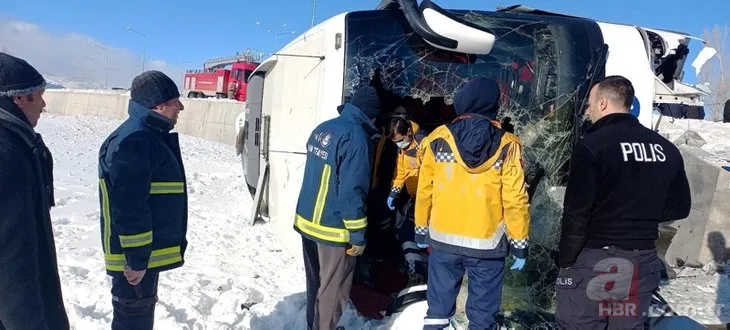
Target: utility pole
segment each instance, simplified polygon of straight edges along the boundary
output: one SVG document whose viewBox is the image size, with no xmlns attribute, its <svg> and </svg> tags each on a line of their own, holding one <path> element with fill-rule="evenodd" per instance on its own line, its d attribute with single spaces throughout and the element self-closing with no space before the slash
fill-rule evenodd
<svg viewBox="0 0 730 330">
<path fill-rule="evenodd" d="M 146 71 L 145 70 L 146 57 L 147 49 L 147 36 L 144 34 L 136 30 L 129 26 L 128 25 L 125 29 L 131 32 L 135 33 L 143 37 L 144 42 L 143 55 L 142 68 L 142 72 Z"/>
<path fill-rule="evenodd" d="M 269 33 L 271 33 L 274 37 L 274 48 L 272 52 L 272 54 L 276 52 L 276 49 L 278 45 L 278 36 L 281 35 L 287 35 L 292 34 L 292 35 L 296 32 L 294 31 L 286 32 L 282 31 L 287 28 L 287 24 L 283 24 L 281 27 L 281 32 L 275 32 L 268 28 L 262 23 L 260 21 L 256 21 L 256 24 L 262 28 Z"/>
<path fill-rule="evenodd" d="M 311 29 L 314 25 L 315 14 L 316 0 L 312 0 L 312 12 L 311 25 L 310 27 Z"/>
<path fill-rule="evenodd" d="M 94 47 L 104 50 L 106 59 L 105 64 L 105 89 L 108 89 L 108 84 L 109 64 L 109 57 L 108 50 L 107 48 L 97 44 L 94 44 Z"/>
</svg>

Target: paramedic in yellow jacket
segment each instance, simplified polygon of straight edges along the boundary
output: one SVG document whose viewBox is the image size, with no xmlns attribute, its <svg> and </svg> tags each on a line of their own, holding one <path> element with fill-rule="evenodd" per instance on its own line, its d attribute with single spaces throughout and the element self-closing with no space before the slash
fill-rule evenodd
<svg viewBox="0 0 730 330">
<path fill-rule="evenodd" d="M 522 270 L 527 255 L 529 222 L 528 199 L 522 166 L 520 141 L 516 136 L 501 129 L 495 120 L 499 106 L 500 91 L 496 82 L 488 78 L 476 77 L 455 94 L 454 107 L 458 117 L 451 123 L 438 127 L 425 139 L 415 208 L 416 242 L 429 244 L 432 249 L 428 262 L 428 308 L 424 329 L 442 329 L 449 325 L 449 320 L 454 314 L 456 299 L 464 273 L 468 274 L 468 299 L 466 307 L 470 328 L 491 329 L 500 306 L 505 259 L 510 252 L 516 260 L 510 269 Z"/>
<path fill-rule="evenodd" d="M 385 131 L 386 137 L 398 147 L 398 153 L 396 161 L 395 174 L 392 182 L 387 204 L 391 211 L 397 209 L 395 225 L 396 235 L 403 251 L 405 260 L 407 264 L 409 278 L 412 285 L 422 284 L 426 271 L 426 256 L 414 241 L 414 210 L 420 164 L 418 151 L 421 140 L 425 137 L 425 131 L 421 130 L 418 124 L 408 119 L 406 113 L 396 114 L 388 120 Z"/>
</svg>

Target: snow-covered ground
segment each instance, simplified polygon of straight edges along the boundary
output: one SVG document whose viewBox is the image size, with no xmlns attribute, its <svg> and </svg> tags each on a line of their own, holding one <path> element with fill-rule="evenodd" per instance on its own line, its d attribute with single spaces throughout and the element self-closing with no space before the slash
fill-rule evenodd
<svg viewBox="0 0 730 330">
<path fill-rule="evenodd" d="M 186 254 L 186 263 L 182 268 L 163 273 L 160 280 L 159 301 L 156 311 L 156 329 L 305 329 L 305 289 L 304 274 L 300 259 L 288 256 L 268 225 L 247 226 L 251 200 L 246 191 L 240 163 L 233 147 L 188 136 L 180 136 L 190 195 L 188 240 L 190 244 Z M 52 212 L 64 297 L 72 325 L 76 329 L 104 329 L 109 327 L 112 315 L 109 277 L 105 274 L 100 241 L 97 181 L 97 152 L 102 140 L 121 122 L 98 117 L 65 117 L 45 113 L 37 128 L 54 154 L 54 170 L 57 205 Z M 677 312 L 690 316 L 706 324 L 717 324 L 730 321 L 730 287 L 727 275 L 711 274 L 683 269 L 678 279 L 662 289 L 662 293 Z M 697 126 L 699 134 L 709 141 L 706 151 L 714 152 L 730 151 L 730 141 L 719 137 L 726 128 L 716 123 L 691 122 L 690 126 Z M 383 322 L 367 322 L 349 307 L 340 323 L 348 329 L 369 329 L 383 327 Z M 677 136 L 685 122 L 662 126 L 665 133 Z"/>
<path fill-rule="evenodd" d="M 691 268 L 677 269 L 677 278 L 667 286 L 660 289 L 660 294 L 678 314 L 688 316 L 705 325 L 716 325 L 730 323 L 730 278 L 727 271 L 722 274 L 716 273 L 707 266 L 702 269 L 695 269 Z"/>
<path fill-rule="evenodd" d="M 696 132 L 706 143 L 700 147 L 705 151 L 718 158 L 725 161 L 730 162 L 730 137 L 730 123 L 714 122 L 705 120 L 687 119 L 678 119 L 667 117 L 663 117 L 659 127 L 659 133 L 671 141 L 675 142 L 688 130 Z"/>
<path fill-rule="evenodd" d="M 156 329 L 304 329 L 305 282 L 300 260 L 288 257 L 267 225 L 246 226 L 251 201 L 244 183 L 240 162 L 233 147 L 182 135 L 181 142 L 190 194 L 189 209 L 188 249 L 186 253 L 186 263 L 182 268 L 161 274 L 159 292 L 160 299 L 156 311 Z M 110 281 L 104 270 L 100 239 L 97 176 L 97 154 L 100 143 L 120 122 L 98 117 L 67 117 L 44 114 L 37 128 L 53 153 L 56 199 L 57 205 L 52 212 L 64 298 L 74 329 L 108 329 L 112 318 Z M 365 323 L 348 309 L 343 321 L 349 329 L 362 327 Z"/>
</svg>

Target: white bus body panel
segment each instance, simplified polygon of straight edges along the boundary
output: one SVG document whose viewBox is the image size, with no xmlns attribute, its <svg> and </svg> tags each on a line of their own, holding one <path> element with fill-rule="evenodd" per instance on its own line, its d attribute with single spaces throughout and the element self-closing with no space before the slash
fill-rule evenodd
<svg viewBox="0 0 730 330">
<path fill-rule="evenodd" d="M 301 256 L 301 238 L 293 229 L 296 205 L 302 182 L 306 157 L 306 143 L 313 128 L 320 123 L 338 115 L 337 108 L 342 97 L 344 66 L 344 46 L 345 14 L 340 14 L 316 26 L 294 40 L 277 53 L 277 63 L 266 75 L 263 97 L 263 116 L 270 116 L 270 129 L 268 133 L 270 170 L 268 186 L 268 200 L 270 221 L 274 231 L 285 248 L 296 259 Z M 336 33 L 342 33 L 340 49 L 335 48 Z"/>
<path fill-rule="evenodd" d="M 640 122 L 645 126 L 651 128 L 653 120 L 654 85 L 655 76 L 646 55 L 646 47 L 640 32 L 636 27 L 632 26 L 597 22 L 603 34 L 604 42 L 609 45 L 605 76 L 621 75 L 629 79 L 634 86 L 636 99 L 632 108 L 632 112 L 637 113 Z"/>
</svg>

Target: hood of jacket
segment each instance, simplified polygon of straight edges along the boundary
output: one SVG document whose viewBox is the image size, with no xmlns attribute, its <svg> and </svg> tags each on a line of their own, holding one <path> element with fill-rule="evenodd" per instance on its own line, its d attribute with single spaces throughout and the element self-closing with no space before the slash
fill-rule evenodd
<svg viewBox="0 0 730 330">
<path fill-rule="evenodd" d="M 457 92 L 454 98 L 454 109 L 459 117 L 446 126 L 453 136 L 456 147 L 466 167 L 473 170 L 483 164 L 493 156 L 499 148 L 504 131 L 493 124 L 499 108 L 501 94 L 498 84 L 494 80 L 482 77 L 478 77 L 473 79 Z"/>
<path fill-rule="evenodd" d="M 167 133 L 174 128 L 174 123 L 168 118 L 131 100 L 129 100 L 128 112 L 131 118 L 138 121 L 143 125 L 146 126 L 155 131 L 163 133 Z"/>
<path fill-rule="evenodd" d="M 453 137 L 456 148 L 464 165 L 468 169 L 475 169 L 481 166 L 496 154 L 499 149 L 505 131 L 499 128 L 488 118 L 476 115 L 461 116 L 454 121 L 446 126 Z M 483 170 L 488 170 L 488 166 Z"/>
<path fill-rule="evenodd" d="M 454 97 L 454 109 L 457 115 L 472 114 L 481 115 L 493 120 L 496 118 L 499 108 L 501 93 L 499 86 L 496 81 L 483 77 L 477 77 L 468 82 L 465 86 L 458 91 Z"/>
<path fill-rule="evenodd" d="M 25 115 L 19 107 L 8 97 L 0 97 L 0 126 L 1 126 L 17 134 L 26 142 L 28 146 L 32 148 L 36 146 L 36 143 L 39 136 L 30 125 Z"/>
<path fill-rule="evenodd" d="M 362 127 L 367 133 L 372 139 L 379 133 L 374 123 L 370 120 L 366 114 L 357 107 L 350 103 L 348 103 L 343 106 L 343 108 L 339 116 L 346 120 Z"/>
</svg>

